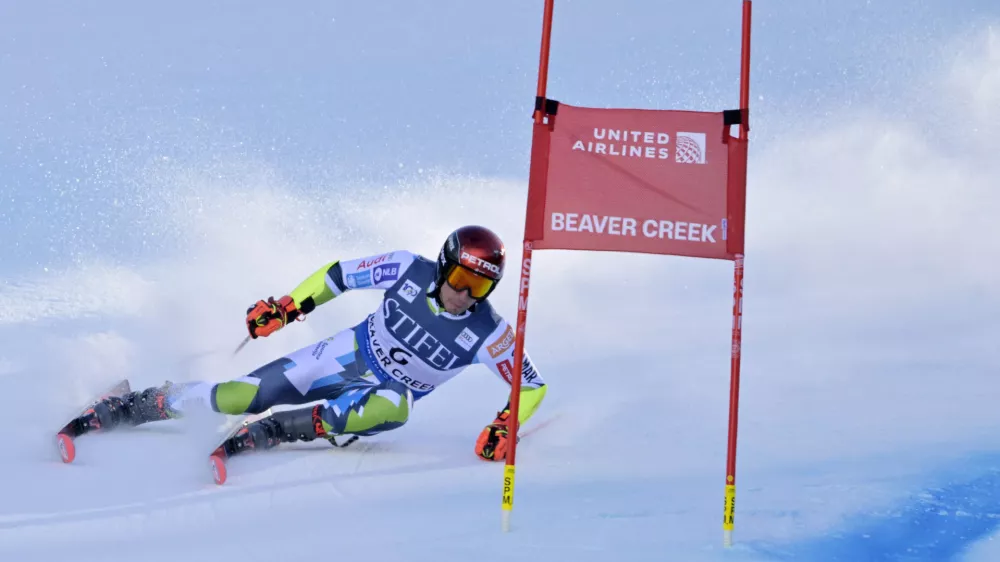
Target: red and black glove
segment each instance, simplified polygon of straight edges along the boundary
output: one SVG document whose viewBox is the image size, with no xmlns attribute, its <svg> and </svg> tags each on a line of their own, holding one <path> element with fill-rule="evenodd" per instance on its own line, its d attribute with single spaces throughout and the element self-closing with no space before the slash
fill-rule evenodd
<svg viewBox="0 0 1000 562">
<path fill-rule="evenodd" d="M 482 460 L 497 461 L 501 461 L 505 460 L 509 442 L 508 420 L 510 412 L 506 409 L 498 413 L 497 418 L 489 425 L 484 428 L 478 437 L 475 448 L 476 453 Z"/>
<path fill-rule="evenodd" d="M 270 296 L 266 301 L 260 300 L 252 307 L 248 309 L 246 321 L 251 338 L 266 337 L 293 321 L 305 318 L 290 296 L 284 296 L 277 300 Z"/>
</svg>

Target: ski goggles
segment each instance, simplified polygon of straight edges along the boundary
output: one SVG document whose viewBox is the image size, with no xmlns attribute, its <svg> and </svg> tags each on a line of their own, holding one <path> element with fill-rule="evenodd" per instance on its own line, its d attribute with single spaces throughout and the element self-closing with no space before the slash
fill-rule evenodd
<svg viewBox="0 0 1000 562">
<path fill-rule="evenodd" d="M 477 299 L 481 299 L 488 295 L 495 285 L 496 281 L 478 274 L 470 270 L 458 265 L 452 265 L 446 277 L 446 282 L 454 289 L 460 292 L 468 288 L 470 296 Z"/>
</svg>

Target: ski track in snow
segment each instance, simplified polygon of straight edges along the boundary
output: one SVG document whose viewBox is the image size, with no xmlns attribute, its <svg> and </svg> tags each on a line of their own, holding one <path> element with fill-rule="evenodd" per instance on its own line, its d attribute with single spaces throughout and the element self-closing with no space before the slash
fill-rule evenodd
<svg viewBox="0 0 1000 562">
<path fill-rule="evenodd" d="M 32 461 L 35 479 L 57 497 L 83 482 L 88 487 L 75 493 L 93 507 L 13 512 L 0 507 L 0 557 L 5 560 L 43 560 L 57 558 L 108 541 L 134 546 L 141 543 L 171 544 L 165 551 L 145 550 L 143 560 L 166 560 L 179 556 L 195 557 L 204 543 L 245 544 L 248 528 L 265 536 L 269 522 L 287 531 L 294 528 L 301 548 L 320 548 L 332 541 L 342 556 L 364 556 L 369 550 L 343 538 L 378 529 L 379 555 L 389 560 L 465 559 L 481 555 L 482 541 L 499 541 L 526 561 L 571 555 L 574 560 L 660 560 L 669 552 L 684 553 L 684 560 L 731 560 L 735 561 L 960 560 L 970 546 L 996 529 L 1000 502 L 1000 455 L 980 455 L 943 469 L 881 472 L 877 459 L 845 470 L 746 471 L 744 478 L 755 485 L 738 493 L 737 542 L 732 549 L 721 548 L 720 515 L 711 501 L 721 490 L 710 476 L 615 478 L 610 463 L 595 462 L 589 476 L 586 463 L 535 462 L 530 439 L 522 442 L 526 459 L 519 473 L 512 534 L 499 533 L 499 467 L 461 454 L 422 453 L 400 441 L 360 441 L 344 451 L 313 443 L 233 459 L 230 482 L 220 487 L 211 484 L 208 466 L 195 467 L 186 434 L 163 423 L 161 428 L 81 439 L 78 463 L 64 466 L 54 457 Z M 283 554 L 279 544 L 256 544 L 242 559 L 263 560 Z M 140 451 L 121 453 L 144 444 L 158 447 L 142 457 Z M 125 489 L 116 499 L 112 493 L 116 482 Z M 787 542 L 765 538 L 787 533 Z M 160 483 L 145 476 L 167 477 Z M 442 521 L 441 526 L 419 522 Z"/>
</svg>

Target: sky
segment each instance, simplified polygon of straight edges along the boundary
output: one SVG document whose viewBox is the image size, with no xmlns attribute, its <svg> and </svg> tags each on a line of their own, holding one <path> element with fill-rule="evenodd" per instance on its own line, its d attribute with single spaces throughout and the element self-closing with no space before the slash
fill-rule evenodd
<svg viewBox="0 0 1000 562">
<path fill-rule="evenodd" d="M 481 5 L 385 1 L 372 6 L 339 2 L 289 8 L 260 2 L 176 2 L 159 7 L 126 2 L 0 4 L 0 379 L 12 389 L 0 420 L 26 429 L 0 454 L 0 467 L 20 477 L 6 482 L 0 534 L 44 512 L 54 522 L 94 501 L 127 520 L 129 508 L 149 518 L 179 511 L 179 518 L 203 522 L 186 509 L 192 474 L 169 474 L 137 454 L 108 461 L 107 480 L 92 472 L 73 473 L 62 485 L 101 489 L 117 479 L 131 484 L 106 499 L 95 492 L 35 504 L 43 486 L 29 475 L 57 474 L 44 443 L 56 412 L 65 412 L 120 375 L 145 385 L 165 378 L 223 380 L 358 321 L 378 303 L 376 294 L 339 299 L 329 312 L 227 358 L 242 337 L 242 315 L 250 302 L 283 293 L 331 259 L 363 256 L 400 247 L 431 255 L 450 230 L 469 221 L 489 224 L 510 242 L 512 263 L 522 234 L 542 2 Z M 896 503 L 933 487 L 1000 501 L 977 484 L 993 461 L 1000 416 L 994 408 L 1000 339 L 1000 245 L 991 225 L 1000 212 L 1000 4 L 972 1 L 754 3 L 740 472 L 748 476 L 737 528 L 792 552 L 836 552 L 822 537 L 861 534 L 884 525 L 879 511 L 908 513 L 914 504 Z M 673 524 L 667 537 L 699 553 L 703 537 L 716 538 L 724 457 L 732 263 L 652 256 L 539 251 L 533 265 L 528 349 L 552 388 L 550 412 L 563 412 L 559 427 L 524 448 L 542 482 L 611 482 L 603 494 L 594 495 L 601 516 L 582 520 L 594 556 L 646 525 Z M 575 105 L 710 110 L 733 108 L 738 100 L 740 2 L 556 1 L 548 96 Z M 449 460 L 504 399 L 483 375 L 455 381 L 401 434 L 376 443 L 419 455 L 407 435 Z M 672 493 L 675 512 L 643 503 L 643 478 Z M 285 485 L 279 469 L 261 469 L 244 482 L 264 491 Z M 502 314 L 513 315 L 517 283 L 503 283 L 494 298 Z M 586 514 L 579 489 L 537 489 Z M 129 462 L 160 475 L 162 485 L 129 481 Z M 447 503 L 441 515 L 475 521 L 474 505 Z M 555 500 L 532 518 L 536 525 L 565 516 Z M 487 478 L 460 466 L 469 491 Z M 581 538 L 569 525 L 553 531 L 563 539 Z M 309 474 L 325 474 L 321 462 L 302 464 Z M 22 552 L 40 546 L 20 535 Z M 143 440 L 117 441 L 141 451 Z M 637 505 L 616 505 L 616 492 Z M 969 535 L 991 537 L 992 525 Z"/>
</svg>

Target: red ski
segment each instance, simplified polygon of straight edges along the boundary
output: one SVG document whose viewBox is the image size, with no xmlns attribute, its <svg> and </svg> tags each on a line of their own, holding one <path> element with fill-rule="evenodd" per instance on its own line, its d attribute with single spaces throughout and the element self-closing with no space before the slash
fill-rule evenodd
<svg viewBox="0 0 1000 562">
<path fill-rule="evenodd" d="M 249 416 L 229 431 L 209 456 L 210 465 L 215 483 L 221 485 L 227 481 L 227 462 L 233 455 L 251 451 L 261 451 L 269 449 L 277 445 L 279 441 L 274 436 L 268 437 L 260 433 L 251 431 L 251 425 L 260 420 L 267 418 L 272 414 L 271 409 L 262 413 Z M 345 447 L 358 440 L 358 435 L 352 435 L 343 442 L 339 444 L 333 436 L 324 438 L 336 447 Z M 256 443 L 253 437 L 255 432 L 260 442 Z"/>
<path fill-rule="evenodd" d="M 80 409 L 69 420 L 56 434 L 56 445 L 61 458 L 64 463 L 72 463 L 76 455 L 74 439 L 92 430 L 99 429 L 96 418 L 92 416 L 88 425 L 81 420 L 88 412 L 92 412 L 93 406 L 110 396 L 120 396 L 132 392 L 128 379 L 123 379 Z"/>
<path fill-rule="evenodd" d="M 227 470 L 226 463 L 231 456 L 247 448 L 253 448 L 253 442 L 245 437 L 249 431 L 248 426 L 255 421 L 271 415 L 271 409 L 262 413 L 248 416 L 230 430 L 211 453 L 209 458 L 214 480 L 216 484 L 220 485 L 224 484 L 227 478 Z"/>
</svg>

